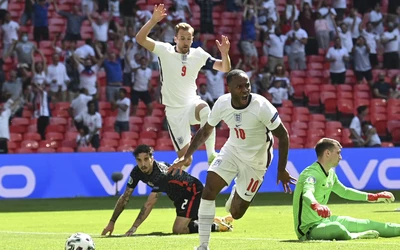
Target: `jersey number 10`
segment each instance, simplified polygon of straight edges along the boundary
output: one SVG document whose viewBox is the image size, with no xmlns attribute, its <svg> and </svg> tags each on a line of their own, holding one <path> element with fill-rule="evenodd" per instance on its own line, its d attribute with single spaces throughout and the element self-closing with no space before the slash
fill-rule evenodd
<svg viewBox="0 0 400 250">
<path fill-rule="evenodd" d="M 182 66 L 182 67 L 181 71 L 182 69 L 181 76 L 185 76 L 186 74 L 186 70 L 187 70 L 186 66 Z"/>
<path fill-rule="evenodd" d="M 236 133 L 237 138 L 239 138 L 243 140 L 246 138 L 246 135 L 244 130 L 240 128 L 238 129 L 239 128 L 234 128 L 234 129 Z"/>
</svg>

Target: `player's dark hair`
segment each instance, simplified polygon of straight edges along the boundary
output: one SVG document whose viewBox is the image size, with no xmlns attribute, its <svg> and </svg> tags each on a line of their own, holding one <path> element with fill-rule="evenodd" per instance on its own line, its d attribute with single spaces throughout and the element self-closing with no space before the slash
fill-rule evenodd
<svg viewBox="0 0 400 250">
<path fill-rule="evenodd" d="M 360 106 L 357 108 L 357 114 L 359 115 L 366 110 L 367 110 L 368 106 L 364 105 Z"/>
<path fill-rule="evenodd" d="M 363 121 L 361 124 L 361 128 L 362 128 L 367 125 L 371 125 L 370 122 L 366 121 Z"/>
<path fill-rule="evenodd" d="M 243 74 L 247 75 L 246 74 L 243 70 L 239 69 L 233 69 L 235 70 L 231 70 L 230 73 L 229 71 L 226 77 L 227 81 L 227 84 L 230 84 L 232 82 L 232 78 L 236 76 L 238 76 Z"/>
<path fill-rule="evenodd" d="M 154 150 L 153 148 L 149 146 L 144 144 L 141 144 L 137 146 L 134 151 L 133 154 L 135 158 L 138 157 L 139 154 L 144 153 L 146 153 L 150 155 L 148 156 L 153 156 Z"/>
<path fill-rule="evenodd" d="M 329 138 L 321 138 L 317 143 L 315 147 L 315 149 L 317 157 L 321 157 L 326 150 L 328 150 L 332 151 L 337 144 L 340 148 L 342 147 L 339 142 L 333 139 Z"/>
<path fill-rule="evenodd" d="M 127 90 L 124 88 L 120 88 L 119 91 L 125 94 L 126 97 L 127 94 Z"/>
<path fill-rule="evenodd" d="M 87 105 L 88 110 L 92 104 L 95 105 L 95 102 L 92 100 L 88 102 Z"/>
</svg>

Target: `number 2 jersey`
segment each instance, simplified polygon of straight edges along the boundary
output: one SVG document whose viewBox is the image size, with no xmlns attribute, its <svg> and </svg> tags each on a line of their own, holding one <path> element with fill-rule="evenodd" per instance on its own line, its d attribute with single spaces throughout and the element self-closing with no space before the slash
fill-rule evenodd
<svg viewBox="0 0 400 250">
<path fill-rule="evenodd" d="M 181 175 L 177 174 L 173 175 L 167 173 L 168 169 L 170 165 L 167 163 L 154 161 L 153 166 L 153 170 L 150 175 L 144 174 L 137 165 L 132 169 L 128 183 L 127 187 L 134 189 L 137 185 L 140 180 L 145 183 L 152 188 L 152 192 L 161 192 L 166 193 L 169 198 L 173 201 L 179 201 L 183 197 L 187 197 L 189 193 L 195 194 L 203 191 L 203 187 L 202 183 L 198 179 L 183 171 Z"/>
<path fill-rule="evenodd" d="M 271 131 L 277 128 L 281 123 L 277 110 L 267 99 L 260 95 L 256 94 L 251 94 L 249 103 L 247 107 L 240 109 L 233 108 L 231 94 L 229 93 L 219 97 L 215 103 L 209 116 L 208 122 L 211 126 L 215 126 L 222 120 L 227 124 L 230 130 L 230 135 L 222 150 L 227 151 L 247 161 L 251 161 L 253 166 L 258 169 L 264 169 L 272 162 L 273 142 L 273 136 Z"/>
<path fill-rule="evenodd" d="M 175 47 L 168 43 L 159 42 L 155 42 L 155 47 L 152 52 L 158 56 L 160 69 L 161 93 L 161 103 L 169 107 L 179 108 L 182 107 L 189 106 L 194 99 L 200 99 L 196 92 L 197 88 L 196 81 L 199 72 L 202 67 L 205 66 L 208 60 L 214 60 L 209 53 L 205 52 L 201 47 L 195 48 L 190 48 L 189 53 L 185 55 L 177 52 Z"/>
</svg>

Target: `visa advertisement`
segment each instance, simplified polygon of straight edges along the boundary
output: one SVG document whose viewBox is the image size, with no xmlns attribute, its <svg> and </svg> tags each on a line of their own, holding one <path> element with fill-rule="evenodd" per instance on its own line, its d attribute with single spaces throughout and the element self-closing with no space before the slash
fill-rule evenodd
<svg viewBox="0 0 400 250">
<path fill-rule="evenodd" d="M 0 156 L 0 199 L 23 198 L 56 198 L 79 197 L 101 197 L 115 195 L 116 191 L 123 192 L 127 183 L 130 172 L 136 163 L 132 153 L 61 153 L 59 154 L 13 154 Z M 361 190 L 383 190 L 400 189 L 400 148 L 369 148 L 353 149 L 343 148 L 342 153 L 343 159 L 335 170 L 343 185 Z M 316 160 L 315 151 L 311 149 L 294 149 L 289 152 L 287 168 L 291 175 L 297 178 L 301 171 Z M 283 192 L 282 185 L 276 185 L 277 167 L 278 156 L 279 152 L 275 149 L 273 161 L 266 174 L 259 192 Z M 204 183 L 208 167 L 206 153 L 205 151 L 197 151 L 194 155 L 193 164 L 186 170 Z M 161 151 L 154 154 L 156 160 L 171 163 L 176 159 L 176 153 L 171 151 Z M 134 195 L 148 195 L 151 189 L 141 182 L 134 191 Z M 116 184 L 111 178 L 112 172 L 119 172 L 123 173 L 123 179 Z M 233 184 L 223 189 L 222 193 L 229 193 Z"/>
</svg>

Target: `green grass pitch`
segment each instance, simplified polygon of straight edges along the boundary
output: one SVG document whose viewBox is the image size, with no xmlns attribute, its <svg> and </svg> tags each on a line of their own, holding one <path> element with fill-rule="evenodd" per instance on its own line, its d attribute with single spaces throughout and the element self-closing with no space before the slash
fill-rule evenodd
<svg viewBox="0 0 400 250">
<path fill-rule="evenodd" d="M 0 250 L 49 250 L 64 249 L 64 244 L 67 237 L 74 232 L 82 232 L 90 234 L 95 241 L 97 250 L 161 250 L 165 249 L 192 250 L 198 243 L 198 236 L 194 234 L 190 235 L 170 235 L 175 215 L 175 210 L 167 197 L 162 196 L 155 208 L 133 237 L 121 237 L 131 226 L 146 197 L 132 197 L 128 206 L 117 221 L 113 237 L 100 237 L 100 233 L 109 220 L 117 197 L 40 200 L 0 200 Z M 257 195 L 254 202 L 242 219 L 234 222 L 234 232 L 212 233 L 210 248 L 214 250 L 220 249 L 227 250 L 265 250 L 280 249 L 284 250 L 313 249 L 329 250 L 334 249 L 348 249 L 355 250 L 380 249 L 389 250 L 400 249 L 400 237 L 386 239 L 346 241 L 332 241 L 298 242 L 293 229 L 291 195 L 287 194 L 264 194 Z M 333 195 L 330 206 L 333 214 L 350 216 L 374 220 L 400 223 L 400 213 L 394 210 L 400 207 L 399 203 L 387 204 L 353 203 L 345 201 Z M 217 216 L 226 215 L 223 207 L 226 196 L 221 195 L 217 201 Z M 395 192 L 399 198 L 400 192 Z"/>
</svg>

